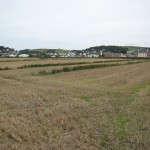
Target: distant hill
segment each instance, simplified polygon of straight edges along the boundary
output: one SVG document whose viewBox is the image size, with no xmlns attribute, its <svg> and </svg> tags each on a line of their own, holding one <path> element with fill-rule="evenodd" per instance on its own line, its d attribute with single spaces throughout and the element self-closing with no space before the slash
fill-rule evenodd
<svg viewBox="0 0 150 150">
<path fill-rule="evenodd" d="M 136 50 L 142 47 L 136 46 L 123 46 L 124 48 L 128 48 L 128 50 Z"/>
<path fill-rule="evenodd" d="M 88 52 L 97 51 L 95 52 L 102 51 L 108 52 L 121 53 L 125 53 L 130 50 L 136 50 L 140 48 L 145 48 L 147 47 L 131 46 L 113 46 L 109 45 L 109 46 L 102 45 L 100 46 L 96 46 L 85 49 L 83 50 L 85 51 L 90 51 Z M 38 55 L 43 54 L 54 53 L 67 52 L 71 51 L 76 52 L 81 52 L 82 50 L 72 50 L 56 49 L 52 49 L 40 48 L 38 49 L 28 49 L 20 50 L 19 53 L 21 54 L 25 54 L 34 55 L 34 54 Z"/>
<path fill-rule="evenodd" d="M 70 50 L 58 49 L 32 49 L 33 51 L 44 52 L 54 52 L 56 53 L 61 52 L 68 52 Z"/>
<path fill-rule="evenodd" d="M 87 51 L 103 51 L 107 52 L 110 51 L 108 52 L 121 53 L 126 53 L 128 50 L 128 48 L 120 46 L 109 46 L 101 45 L 103 46 L 99 46 L 91 47 L 84 50 Z"/>
<path fill-rule="evenodd" d="M 147 47 L 132 46 L 109 46 L 101 45 L 103 46 L 99 46 L 91 47 L 84 50 L 87 51 L 103 51 L 107 52 L 110 51 L 108 52 L 121 53 L 126 53 L 128 51 L 133 50 L 137 50 L 141 48 L 149 48 Z"/>
<path fill-rule="evenodd" d="M 70 50 L 58 49 L 46 49 L 40 48 L 42 49 L 28 49 L 20 50 L 19 53 L 22 54 L 30 54 L 28 55 L 33 54 L 37 54 L 50 53 L 56 53 L 63 52 L 67 52 Z"/>
</svg>

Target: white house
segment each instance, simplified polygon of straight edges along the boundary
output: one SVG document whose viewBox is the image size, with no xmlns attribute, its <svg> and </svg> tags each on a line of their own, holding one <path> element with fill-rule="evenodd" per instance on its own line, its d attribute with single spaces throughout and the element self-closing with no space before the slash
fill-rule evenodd
<svg viewBox="0 0 150 150">
<path fill-rule="evenodd" d="M 27 54 L 20 54 L 19 57 L 22 57 L 25 58 L 30 56 Z"/>
<path fill-rule="evenodd" d="M 18 56 L 15 54 L 10 54 L 9 57 L 13 57 L 13 58 Z"/>
</svg>

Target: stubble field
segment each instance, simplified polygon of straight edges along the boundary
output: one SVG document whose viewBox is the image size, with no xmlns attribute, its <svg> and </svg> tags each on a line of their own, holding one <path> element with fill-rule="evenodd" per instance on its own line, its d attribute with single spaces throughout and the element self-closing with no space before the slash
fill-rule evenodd
<svg viewBox="0 0 150 150">
<path fill-rule="evenodd" d="M 108 59 L 74 59 L 49 59 L 45 60 L 35 59 L 0 59 L 0 67 L 3 68 L 8 67 L 9 69 L 0 70 L 0 150 L 148 150 L 150 146 L 150 63 L 148 60 Z M 77 70 L 71 69 L 76 66 L 85 66 Z M 60 71 L 53 73 L 53 69 L 62 71 Z M 84 67 L 89 65 L 91 69 Z M 64 67 L 70 68 L 65 70 Z M 95 65 L 99 66 L 94 68 Z M 20 69 L 17 67 L 23 67 Z M 46 66 L 41 66 L 41 64 Z"/>
</svg>

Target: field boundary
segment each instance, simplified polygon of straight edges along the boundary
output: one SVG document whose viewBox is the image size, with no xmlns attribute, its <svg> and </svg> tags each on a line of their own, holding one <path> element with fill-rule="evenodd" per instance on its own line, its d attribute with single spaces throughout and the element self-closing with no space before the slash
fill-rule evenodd
<svg viewBox="0 0 150 150">
<path fill-rule="evenodd" d="M 133 62 L 122 63 L 124 64 L 119 63 L 111 64 L 98 64 L 92 65 L 82 66 L 68 67 L 64 67 L 61 69 L 53 69 L 53 70 L 48 72 L 44 70 L 42 71 L 37 72 L 39 73 L 32 73 L 32 75 L 36 76 L 40 76 L 47 75 L 56 74 L 64 72 L 69 72 L 82 70 L 91 69 L 102 68 L 109 67 L 118 66 L 129 65 L 141 63 L 147 62 L 149 61 L 131 61 Z"/>
<path fill-rule="evenodd" d="M 63 63 L 58 63 L 54 64 L 54 63 L 40 64 L 26 65 L 18 67 L 17 69 L 33 68 L 41 67 L 56 66 L 65 66 L 72 65 L 87 64 L 102 63 L 118 62 L 129 61 L 134 61 L 132 60 L 111 60 L 109 61 L 100 61 L 86 62 L 77 62 Z"/>
</svg>

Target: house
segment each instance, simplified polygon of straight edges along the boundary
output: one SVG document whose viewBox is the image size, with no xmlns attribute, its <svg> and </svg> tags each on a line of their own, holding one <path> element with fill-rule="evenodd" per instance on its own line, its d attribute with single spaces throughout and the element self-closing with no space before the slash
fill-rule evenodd
<svg viewBox="0 0 150 150">
<path fill-rule="evenodd" d="M 96 52 L 90 52 L 89 54 L 88 52 L 88 57 L 91 58 L 96 58 L 100 57 L 100 54 Z"/>
<path fill-rule="evenodd" d="M 58 56 L 58 54 L 56 53 L 51 53 L 51 55 L 50 56 L 54 58 Z"/>
<path fill-rule="evenodd" d="M 150 58 L 150 50 L 149 48 L 147 55 L 148 58 Z"/>
<path fill-rule="evenodd" d="M 82 56 L 83 57 L 87 57 L 88 55 L 88 53 L 83 51 Z"/>
<path fill-rule="evenodd" d="M 138 51 L 136 50 L 129 50 L 131 51 L 127 51 L 127 57 L 137 57 L 138 55 Z"/>
<path fill-rule="evenodd" d="M 76 55 L 76 53 L 74 52 L 70 52 L 68 53 L 67 53 L 66 57 L 75 57 Z"/>
<path fill-rule="evenodd" d="M 127 57 L 126 54 L 120 53 L 120 56 L 123 57 Z"/>
<path fill-rule="evenodd" d="M 103 56 L 103 52 L 101 51 L 83 51 L 82 56 L 83 57 L 94 58 L 98 58 Z"/>
<path fill-rule="evenodd" d="M 148 48 L 142 48 L 135 50 L 127 51 L 127 57 L 134 57 L 145 58 L 150 57 L 150 49 Z"/>
<path fill-rule="evenodd" d="M 82 57 L 83 55 L 82 51 L 76 51 L 75 53 L 75 57 Z"/>
<path fill-rule="evenodd" d="M 110 52 L 103 52 L 104 57 L 116 57 L 115 54 L 116 53 Z"/>
<path fill-rule="evenodd" d="M 60 57 L 65 57 L 66 55 L 66 53 L 64 52 L 59 52 L 58 55 Z"/>
<path fill-rule="evenodd" d="M 144 48 L 140 48 L 142 49 L 138 49 L 138 57 L 146 58 L 150 56 L 150 49 Z"/>
<path fill-rule="evenodd" d="M 11 54 L 8 56 L 13 58 L 18 56 L 15 54 Z"/>
<path fill-rule="evenodd" d="M 27 54 L 20 54 L 19 57 L 21 57 L 26 58 L 30 56 Z"/>
</svg>

